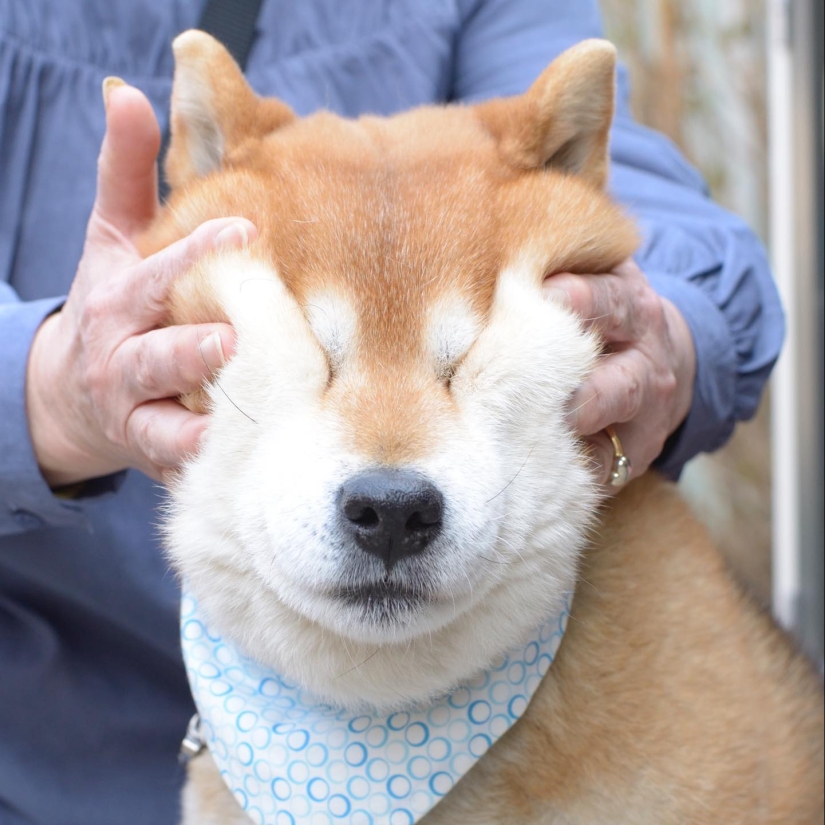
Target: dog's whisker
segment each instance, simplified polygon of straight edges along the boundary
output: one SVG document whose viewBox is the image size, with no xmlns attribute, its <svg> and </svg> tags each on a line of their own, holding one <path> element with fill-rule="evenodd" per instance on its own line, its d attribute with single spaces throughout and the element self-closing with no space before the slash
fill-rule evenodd
<svg viewBox="0 0 825 825">
<path fill-rule="evenodd" d="M 598 399 L 600 393 L 597 390 L 593 395 L 571 410 L 570 409 L 570 413 L 575 413 L 579 411 L 584 408 L 588 404 Z"/>
<path fill-rule="evenodd" d="M 504 566 L 508 565 L 512 563 L 512 561 L 491 559 L 483 555 L 479 555 L 478 558 L 491 564 L 504 565 Z"/>
<path fill-rule="evenodd" d="M 272 285 L 277 285 L 278 281 L 274 278 L 262 277 L 254 277 L 250 278 L 246 278 L 240 282 L 238 289 L 240 293 L 243 288 L 247 283 L 254 282 L 265 282 Z"/>
<path fill-rule="evenodd" d="M 381 648 L 380 645 L 373 653 L 368 656 L 363 660 L 347 670 L 341 673 L 334 677 L 336 680 L 344 677 L 361 667 L 375 657 L 379 652 L 380 652 Z M 347 650 L 348 654 L 350 652 Z"/>
<path fill-rule="evenodd" d="M 355 661 L 348 647 L 346 639 L 347 638 L 341 637 L 341 642 L 352 664 L 355 664 Z"/>
<path fill-rule="evenodd" d="M 407 656 L 414 641 L 414 637 L 409 637 L 404 653 L 399 663 L 403 664 Z"/>
<path fill-rule="evenodd" d="M 258 426 L 258 422 L 238 406 L 225 390 L 206 361 L 202 349 L 203 340 L 199 339 L 198 347 L 200 356 L 210 376 L 210 380 L 217 386 L 232 405 L 239 412 Z"/>
<path fill-rule="evenodd" d="M 517 547 L 502 536 L 499 536 L 499 540 L 512 550 L 518 557 L 524 563 L 524 559 Z"/>
<path fill-rule="evenodd" d="M 611 317 L 611 313 L 604 313 L 602 315 L 584 318 L 580 318 L 579 320 L 586 323 L 591 323 L 606 318 Z"/>
<path fill-rule="evenodd" d="M 527 456 L 519 469 L 510 481 L 494 496 L 486 501 L 485 504 L 489 504 L 507 490 L 515 481 L 523 470 L 530 458 L 538 442 L 535 442 L 531 448 Z"/>
</svg>

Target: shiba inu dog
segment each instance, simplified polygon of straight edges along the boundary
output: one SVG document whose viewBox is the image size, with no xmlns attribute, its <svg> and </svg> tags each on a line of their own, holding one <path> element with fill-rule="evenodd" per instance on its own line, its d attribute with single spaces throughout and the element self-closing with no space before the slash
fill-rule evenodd
<svg viewBox="0 0 825 825">
<path fill-rule="evenodd" d="M 634 227 L 604 193 L 614 93 L 614 49 L 602 41 L 586 41 L 560 56 L 523 96 L 478 105 L 423 108 L 390 118 L 344 119 L 322 112 L 300 120 L 280 101 L 256 98 L 224 48 L 205 34 L 190 31 L 176 39 L 172 142 L 166 167 L 174 192 L 169 207 L 143 241 L 143 252 L 162 248 L 209 218 L 244 214 L 261 232 L 243 251 L 221 252 L 198 262 L 177 285 L 172 312 L 177 323 L 229 320 L 238 332 L 237 353 L 189 407 L 213 413 L 208 438 L 174 485 L 167 527 L 169 553 L 184 582 L 186 660 L 210 748 L 193 759 L 182 808 L 185 825 L 328 822 L 446 825 L 709 825 L 817 823 L 823 820 L 822 692 L 814 673 L 731 581 L 718 555 L 671 485 L 650 473 L 605 505 L 586 453 L 565 424 L 565 403 L 596 361 L 600 345 L 565 308 L 541 296 L 544 277 L 557 272 L 606 272 L 631 255 L 638 241 Z"/>
</svg>

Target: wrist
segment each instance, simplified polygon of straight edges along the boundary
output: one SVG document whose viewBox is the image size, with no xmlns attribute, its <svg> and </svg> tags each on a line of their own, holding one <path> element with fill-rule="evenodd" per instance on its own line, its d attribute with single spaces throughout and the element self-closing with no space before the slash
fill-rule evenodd
<svg viewBox="0 0 825 825">
<path fill-rule="evenodd" d="M 61 317 L 59 311 L 45 319 L 34 336 L 28 357 L 26 377 L 26 411 L 32 448 L 43 478 L 54 489 L 114 471 L 103 467 L 97 472 L 96 462 L 72 431 L 71 399 L 63 397 L 61 390 L 67 371 L 59 356 L 61 350 L 59 346 Z"/>
</svg>

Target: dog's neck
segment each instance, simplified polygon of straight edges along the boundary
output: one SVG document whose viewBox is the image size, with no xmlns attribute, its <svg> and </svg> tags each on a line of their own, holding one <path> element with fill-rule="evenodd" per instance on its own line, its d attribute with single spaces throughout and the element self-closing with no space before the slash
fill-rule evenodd
<svg viewBox="0 0 825 825">
<path fill-rule="evenodd" d="M 566 628 L 571 601 L 536 630 L 526 644 L 497 658 L 489 667 L 434 701 L 392 711 L 349 711 L 319 701 L 298 684 L 248 658 L 233 643 L 211 632 L 194 596 L 185 593 L 182 604 L 182 646 L 189 680 L 200 716 L 200 734 L 232 793 L 245 805 L 254 805 L 256 796 L 271 798 L 273 792 L 280 808 L 300 821 L 334 805 L 340 816 L 348 816 L 360 799 L 380 800 L 389 813 L 404 813 L 412 823 L 420 820 L 523 714 L 552 663 Z M 184 741 L 191 751 L 196 742 Z"/>
</svg>

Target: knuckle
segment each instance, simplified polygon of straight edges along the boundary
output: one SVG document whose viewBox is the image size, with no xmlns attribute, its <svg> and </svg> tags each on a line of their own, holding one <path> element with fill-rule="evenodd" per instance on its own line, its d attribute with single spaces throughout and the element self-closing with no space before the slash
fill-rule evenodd
<svg viewBox="0 0 825 825">
<path fill-rule="evenodd" d="M 678 388 L 678 380 L 676 374 L 671 368 L 666 368 L 660 379 L 660 390 L 663 396 L 668 398 L 674 395 Z"/>
<path fill-rule="evenodd" d="M 634 340 L 639 337 L 638 333 L 639 317 L 637 308 L 632 302 L 625 300 L 621 307 L 620 322 L 620 330 L 623 334 L 622 337 L 627 340 Z"/>
<path fill-rule="evenodd" d="M 162 252 L 143 261 L 133 272 L 134 291 L 143 311 L 154 317 L 162 317 L 167 309 L 169 304 L 172 279 L 172 266 L 165 258 Z"/>
<path fill-rule="evenodd" d="M 108 371 L 100 360 L 96 359 L 86 362 L 85 371 L 85 378 L 86 390 L 94 400 L 108 389 Z"/>
<path fill-rule="evenodd" d="M 598 282 L 600 287 L 601 307 L 602 312 L 613 315 L 617 314 L 617 310 L 623 307 L 625 303 L 619 280 L 612 277 L 608 277 Z"/>
<path fill-rule="evenodd" d="M 628 303 L 632 304 L 633 310 L 634 332 L 638 335 L 643 334 L 650 329 L 653 316 L 651 311 L 652 303 L 647 289 L 642 286 L 635 286 L 632 291 Z"/>
<path fill-rule="evenodd" d="M 628 307 L 615 282 L 611 279 L 605 279 L 598 288 L 598 293 L 594 298 L 594 305 L 599 325 L 609 337 L 614 337 L 620 334 L 625 327 L 628 311 Z"/>
<path fill-rule="evenodd" d="M 619 366 L 621 377 L 621 381 L 623 390 L 621 396 L 621 410 L 622 420 L 627 421 L 632 419 L 637 414 L 641 407 L 643 390 L 642 382 L 636 372 L 624 365 Z"/>
<path fill-rule="evenodd" d="M 665 321 L 663 305 L 658 295 L 649 287 L 645 285 L 639 302 L 642 316 L 644 318 L 646 327 L 654 329 L 658 331 L 662 329 Z"/>
<path fill-rule="evenodd" d="M 102 419 L 108 418 L 107 412 L 114 406 L 116 394 L 111 371 L 105 361 L 100 358 L 94 358 L 86 362 L 83 381 L 85 391 L 87 392 L 97 416 Z"/>
<path fill-rule="evenodd" d="M 112 418 L 106 417 L 101 425 L 101 431 L 107 441 L 116 447 L 120 448 L 126 446 L 126 440 L 121 426 Z"/>
<path fill-rule="evenodd" d="M 153 466 L 163 466 L 162 456 L 163 452 L 159 442 L 159 424 L 157 415 L 152 413 L 144 413 L 133 426 L 135 446 L 145 461 Z"/>
<path fill-rule="evenodd" d="M 87 333 L 113 317 L 114 313 L 114 303 L 110 295 L 99 289 L 91 292 L 83 303 L 80 313 L 81 321 L 81 328 Z"/>
<path fill-rule="evenodd" d="M 142 286 L 140 300 L 147 312 L 154 317 L 161 317 L 165 312 L 167 307 L 168 293 L 167 286 L 161 274 L 154 268 Z"/>
<path fill-rule="evenodd" d="M 133 355 L 133 370 L 134 380 L 139 389 L 146 395 L 154 397 L 160 389 L 158 370 L 158 365 L 146 336 L 141 336 L 137 341 Z"/>
<path fill-rule="evenodd" d="M 181 328 L 175 330 L 171 349 L 171 358 L 175 373 L 175 381 L 178 389 L 182 391 L 199 385 L 203 379 L 203 371 L 206 369 L 200 347 L 201 343 L 191 329 Z"/>
<path fill-rule="evenodd" d="M 614 331 L 618 337 L 625 341 L 634 340 L 638 337 L 638 330 L 641 318 L 642 309 L 637 301 L 633 289 L 629 290 L 623 281 L 617 280 L 612 286 L 611 305 L 615 320 Z"/>
</svg>

